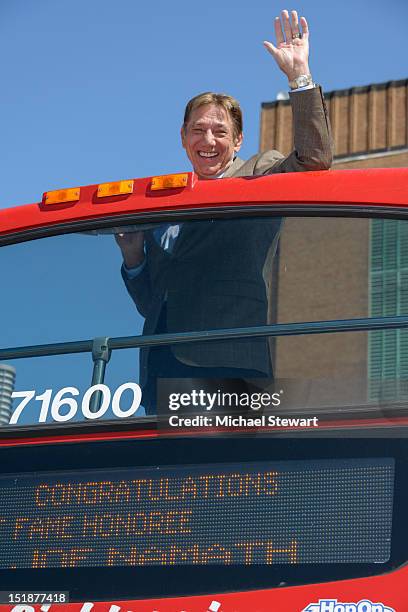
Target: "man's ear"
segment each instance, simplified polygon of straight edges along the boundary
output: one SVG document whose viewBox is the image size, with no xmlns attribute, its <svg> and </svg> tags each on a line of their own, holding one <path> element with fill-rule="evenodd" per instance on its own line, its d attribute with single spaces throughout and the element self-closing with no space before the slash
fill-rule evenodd
<svg viewBox="0 0 408 612">
<path fill-rule="evenodd" d="M 239 136 L 236 139 L 235 137 L 234 151 L 237 152 L 239 151 L 242 145 L 243 139 L 243 133 L 241 132 Z"/>
<path fill-rule="evenodd" d="M 185 146 L 185 136 L 184 125 L 183 125 L 180 130 L 181 140 L 183 148 L 187 148 Z"/>
</svg>

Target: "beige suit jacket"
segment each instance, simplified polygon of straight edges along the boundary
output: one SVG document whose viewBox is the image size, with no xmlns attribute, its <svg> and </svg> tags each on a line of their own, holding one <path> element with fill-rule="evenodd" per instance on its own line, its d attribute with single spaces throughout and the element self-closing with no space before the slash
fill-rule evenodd
<svg viewBox="0 0 408 612">
<path fill-rule="evenodd" d="M 147 263 L 140 275 L 130 280 L 122 269 L 124 282 L 138 310 L 145 318 L 144 334 L 155 333 L 165 294 L 167 297 L 167 331 L 172 332 L 209 329 L 217 327 L 244 327 L 266 323 L 267 308 L 264 283 L 260 279 L 258 286 L 244 281 L 258 277 L 270 245 L 277 242 L 278 230 L 273 220 L 269 223 L 243 219 L 232 224 L 227 233 L 232 246 L 225 245 L 225 232 L 222 225 L 199 222 L 184 225 L 171 256 L 162 250 L 150 235 L 146 240 Z M 277 151 L 269 151 L 256 155 L 245 161 L 237 157 L 222 178 L 313 170 L 329 169 L 332 159 L 332 148 L 329 122 L 320 87 L 313 89 L 291 94 L 294 123 L 294 151 L 285 157 Z M 210 342 L 197 344 L 176 344 L 171 349 L 179 361 L 199 366 L 233 367 L 256 369 L 268 373 L 270 368 L 268 343 L 266 337 L 228 342 Z M 147 378 L 148 349 L 141 349 L 141 385 Z M 221 267 L 219 255 L 223 248 L 230 255 L 224 259 L 232 262 L 226 271 Z M 231 293 L 231 283 L 240 288 L 239 295 Z M 243 251 L 248 255 L 243 263 L 240 255 Z M 219 295 L 214 306 L 214 292 Z M 197 287 L 197 278 L 201 279 Z"/>
<path fill-rule="evenodd" d="M 271 150 L 255 155 L 246 161 L 236 157 L 233 163 L 224 174 L 223 178 L 304 171 L 329 169 L 332 163 L 333 149 L 330 125 L 328 115 L 321 88 L 318 86 L 312 89 L 290 94 L 294 126 L 294 150 L 286 157 L 276 150 Z"/>
</svg>

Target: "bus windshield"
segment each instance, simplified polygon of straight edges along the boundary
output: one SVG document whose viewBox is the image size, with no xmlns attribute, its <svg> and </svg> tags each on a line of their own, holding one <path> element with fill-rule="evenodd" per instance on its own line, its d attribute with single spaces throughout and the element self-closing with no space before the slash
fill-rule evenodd
<svg viewBox="0 0 408 612">
<path fill-rule="evenodd" d="M 272 404 L 276 411 L 309 413 L 326 409 L 340 416 L 356 414 L 393 419 L 408 395 L 408 331 L 388 318 L 407 314 L 408 226 L 405 220 L 374 218 L 247 216 L 167 220 L 155 223 L 98 228 L 18 243 L 0 249 L 2 275 L 6 298 L 2 303 L 2 373 L 20 394 L 9 413 L 3 415 L 3 423 L 15 425 L 63 423 L 104 419 L 125 419 L 156 415 L 163 402 L 168 410 L 169 394 L 173 394 L 173 411 L 187 407 L 179 405 L 174 393 L 190 393 L 190 409 L 210 410 L 212 398 L 222 380 L 224 390 L 246 391 L 248 378 L 252 388 L 284 393 Z M 202 389 L 192 383 L 194 379 L 202 380 Z M 88 392 L 96 383 L 104 386 Z M 260 411 L 257 403 L 249 408 Z"/>
</svg>

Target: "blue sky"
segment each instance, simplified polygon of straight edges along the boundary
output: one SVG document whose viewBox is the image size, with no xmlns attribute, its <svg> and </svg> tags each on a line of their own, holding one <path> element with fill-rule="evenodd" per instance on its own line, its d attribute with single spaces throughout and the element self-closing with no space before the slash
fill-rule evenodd
<svg viewBox="0 0 408 612">
<path fill-rule="evenodd" d="M 0 120 L 1 124 L 0 207 L 5 207 L 38 201 L 44 190 L 182 170 L 190 167 L 179 142 L 179 131 L 185 102 L 192 96 L 204 90 L 226 91 L 241 100 L 245 115 L 245 140 L 241 156 L 248 157 L 258 149 L 260 108 L 263 101 L 275 100 L 278 91 L 287 89 L 286 80 L 262 45 L 264 39 L 273 39 L 273 19 L 282 8 L 295 9 L 308 18 L 311 32 L 311 65 L 313 76 L 327 91 L 407 77 L 406 25 L 408 21 L 407 0 L 326 2 L 317 0 L 289 5 L 263 0 L 220 3 L 215 0 L 197 3 L 185 0 L 142 2 L 125 0 L 0 0 Z"/>
</svg>

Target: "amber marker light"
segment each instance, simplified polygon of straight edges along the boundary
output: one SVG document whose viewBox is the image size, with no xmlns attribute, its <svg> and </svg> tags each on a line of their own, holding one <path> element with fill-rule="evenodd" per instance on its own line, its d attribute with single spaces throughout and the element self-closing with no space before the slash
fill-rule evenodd
<svg viewBox="0 0 408 612">
<path fill-rule="evenodd" d="M 43 202 L 48 205 L 61 203 L 79 201 L 80 197 L 80 188 L 71 188 L 67 189 L 64 189 L 45 192 L 43 195 Z"/>
<path fill-rule="evenodd" d="M 112 196 L 127 194 L 133 193 L 134 181 L 132 180 L 123 180 L 121 181 L 111 182 L 98 185 L 97 196 L 98 198 Z"/>
<path fill-rule="evenodd" d="M 178 188 L 182 188 L 187 186 L 188 184 L 189 173 L 184 173 L 180 174 L 172 174 L 152 177 L 151 188 L 152 191 L 159 190 Z"/>
</svg>

